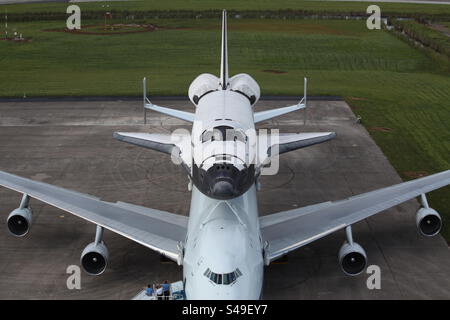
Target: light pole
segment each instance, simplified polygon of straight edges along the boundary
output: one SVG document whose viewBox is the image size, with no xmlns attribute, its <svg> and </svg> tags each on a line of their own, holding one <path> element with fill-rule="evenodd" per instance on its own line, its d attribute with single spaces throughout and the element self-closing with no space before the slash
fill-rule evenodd
<svg viewBox="0 0 450 320">
<path fill-rule="evenodd" d="M 111 13 L 107 11 L 106 11 L 108 7 L 109 9 L 109 5 L 102 5 L 102 8 L 105 8 L 104 21 L 104 30 L 107 30 L 107 23 L 106 25 L 107 18 L 108 16 L 111 20 Z"/>
</svg>

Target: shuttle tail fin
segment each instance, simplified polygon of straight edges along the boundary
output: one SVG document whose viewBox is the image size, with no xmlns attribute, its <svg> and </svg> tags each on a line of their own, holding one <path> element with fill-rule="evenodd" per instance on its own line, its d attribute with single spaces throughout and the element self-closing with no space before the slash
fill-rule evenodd
<svg viewBox="0 0 450 320">
<path fill-rule="evenodd" d="M 222 33 L 221 54 L 220 79 L 220 86 L 222 90 L 226 89 L 228 85 L 228 60 L 227 39 L 227 11 L 223 9 L 222 20 Z"/>
</svg>

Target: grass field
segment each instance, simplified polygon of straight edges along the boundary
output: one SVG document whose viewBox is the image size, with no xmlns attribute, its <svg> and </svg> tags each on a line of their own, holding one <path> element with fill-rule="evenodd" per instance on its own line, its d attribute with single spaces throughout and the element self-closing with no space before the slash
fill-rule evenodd
<svg viewBox="0 0 450 320">
<path fill-rule="evenodd" d="M 448 65 L 436 62 L 422 51 L 417 50 L 387 31 L 368 31 L 364 21 L 322 20 L 250 20 L 234 19 L 229 22 L 229 39 L 230 73 L 245 72 L 251 74 L 260 84 L 263 95 L 279 94 L 302 95 L 302 78 L 309 77 L 309 95 L 342 95 L 357 114 L 362 116 L 363 123 L 399 173 L 405 179 L 410 179 L 420 173 L 432 173 L 450 168 L 450 81 Z M 60 32 L 46 32 L 41 30 L 64 27 L 64 22 L 13 23 L 12 27 L 34 41 L 27 43 L 16 43 L 0 40 L 0 72 L 0 96 L 37 96 L 96 95 L 141 95 L 141 78 L 148 75 L 151 94 L 186 95 L 189 84 L 195 76 L 203 72 L 218 73 L 220 36 L 218 20 L 160 20 L 148 21 L 167 28 L 159 31 L 126 35 L 79 35 Z M 430 194 L 431 204 L 444 215 L 445 222 L 444 236 L 450 241 L 450 186 Z M 267 73 L 262 70 L 278 70 L 287 72 L 281 74 Z M 382 131 L 373 128 L 389 128 Z"/>
<path fill-rule="evenodd" d="M 366 12 L 369 3 L 327 1 L 289 0 L 282 0 L 278 1 L 268 0 L 174 0 L 167 1 L 153 0 L 142 0 L 140 1 L 121 1 L 108 3 L 111 10 L 134 10 L 138 11 L 147 10 L 216 10 L 224 9 L 233 10 L 269 10 L 290 9 L 314 11 L 341 12 Z M 410 13 L 429 14 L 450 14 L 450 5 L 404 4 L 406 3 L 378 3 L 383 13 L 392 12 L 402 14 Z M 41 3 L 37 4 L 15 4 L 3 6 L 11 13 L 38 12 L 64 12 L 67 7 L 66 3 Z M 102 1 L 95 3 L 78 3 L 82 10 L 104 10 Z"/>
</svg>

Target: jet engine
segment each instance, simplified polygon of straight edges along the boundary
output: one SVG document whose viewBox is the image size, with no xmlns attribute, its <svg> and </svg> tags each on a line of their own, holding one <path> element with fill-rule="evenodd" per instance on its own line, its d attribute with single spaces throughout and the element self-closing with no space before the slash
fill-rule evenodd
<svg viewBox="0 0 450 320">
<path fill-rule="evenodd" d="M 86 246 L 81 255 L 81 264 L 83 268 L 88 274 L 95 275 L 99 275 L 105 271 L 109 258 L 109 254 L 108 250 L 103 241 L 100 242 L 93 242 Z"/>
<path fill-rule="evenodd" d="M 7 219 L 7 226 L 9 230 L 14 236 L 21 237 L 26 235 L 29 231 L 31 227 L 32 221 L 32 210 L 28 206 L 23 208 L 18 208 L 12 211 L 9 215 Z"/>
<path fill-rule="evenodd" d="M 354 242 L 352 244 L 345 242 L 342 246 L 339 252 L 339 260 L 341 267 L 345 274 L 355 276 L 361 273 L 365 268 L 367 261 L 367 256 L 365 251 L 358 243 Z"/>
<path fill-rule="evenodd" d="M 197 105 L 200 99 L 205 95 L 210 92 L 218 90 L 219 86 L 219 80 L 216 76 L 207 73 L 203 73 L 196 77 L 191 84 L 188 91 L 188 95 L 190 99 L 193 104 Z"/>
<path fill-rule="evenodd" d="M 259 100 L 260 96 L 260 88 L 256 81 L 248 74 L 241 73 L 234 76 L 229 79 L 229 84 L 230 82 L 229 88 L 233 91 L 238 92 L 242 94 L 247 97 L 250 101 L 251 105 L 253 105 Z"/>
<path fill-rule="evenodd" d="M 416 224 L 418 229 L 422 235 L 429 237 L 433 236 L 439 233 L 441 229 L 442 225 L 442 221 L 440 216 L 434 209 L 430 208 L 426 208 L 422 207 L 417 211 L 416 216 Z"/>
</svg>

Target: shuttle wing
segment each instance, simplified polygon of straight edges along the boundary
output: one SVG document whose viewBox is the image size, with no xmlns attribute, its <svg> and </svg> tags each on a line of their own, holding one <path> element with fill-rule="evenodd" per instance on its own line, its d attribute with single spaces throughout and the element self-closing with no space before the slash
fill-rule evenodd
<svg viewBox="0 0 450 320">
<path fill-rule="evenodd" d="M 262 238 L 269 244 L 265 254 L 266 264 L 287 253 L 361 220 L 425 193 L 450 184 L 450 169 L 440 173 L 362 194 L 343 200 L 331 202 L 327 202 L 260 217 L 260 223 Z"/>
<path fill-rule="evenodd" d="M 266 164 L 268 159 L 275 156 L 295 150 L 324 142 L 333 139 L 337 135 L 333 132 L 314 132 L 310 133 L 284 133 L 276 135 L 259 135 L 257 139 L 260 139 L 259 144 L 261 147 L 258 148 L 259 156 L 259 162 L 262 167 Z M 266 148 L 263 146 L 269 146 Z"/>
<path fill-rule="evenodd" d="M 189 173 L 189 169 L 192 157 L 191 156 L 191 139 L 190 134 L 179 134 L 175 132 L 171 134 L 148 133 L 132 132 L 116 132 L 112 135 L 117 140 L 168 154 L 172 156 L 172 160 L 177 164 L 182 163 Z"/>
<path fill-rule="evenodd" d="M 155 134 L 132 132 L 116 132 L 112 135 L 115 139 L 142 147 L 150 149 L 168 154 L 172 154 L 173 149 L 176 147 L 169 134 Z"/>
<path fill-rule="evenodd" d="M 0 185 L 21 193 L 27 194 L 31 197 L 73 214 L 88 221 L 112 231 L 143 245 L 164 255 L 176 262 L 179 256 L 178 243 L 186 240 L 188 218 L 180 215 L 120 202 L 114 203 L 103 201 L 98 198 L 41 182 L 36 181 L 0 171 Z"/>
<path fill-rule="evenodd" d="M 337 135 L 333 132 L 314 132 L 310 133 L 296 133 L 278 134 L 278 143 L 271 146 L 269 152 L 270 156 L 274 156 L 276 154 L 280 154 L 310 146 L 324 142 L 333 139 Z M 275 146 L 278 148 L 273 148 Z"/>
</svg>

